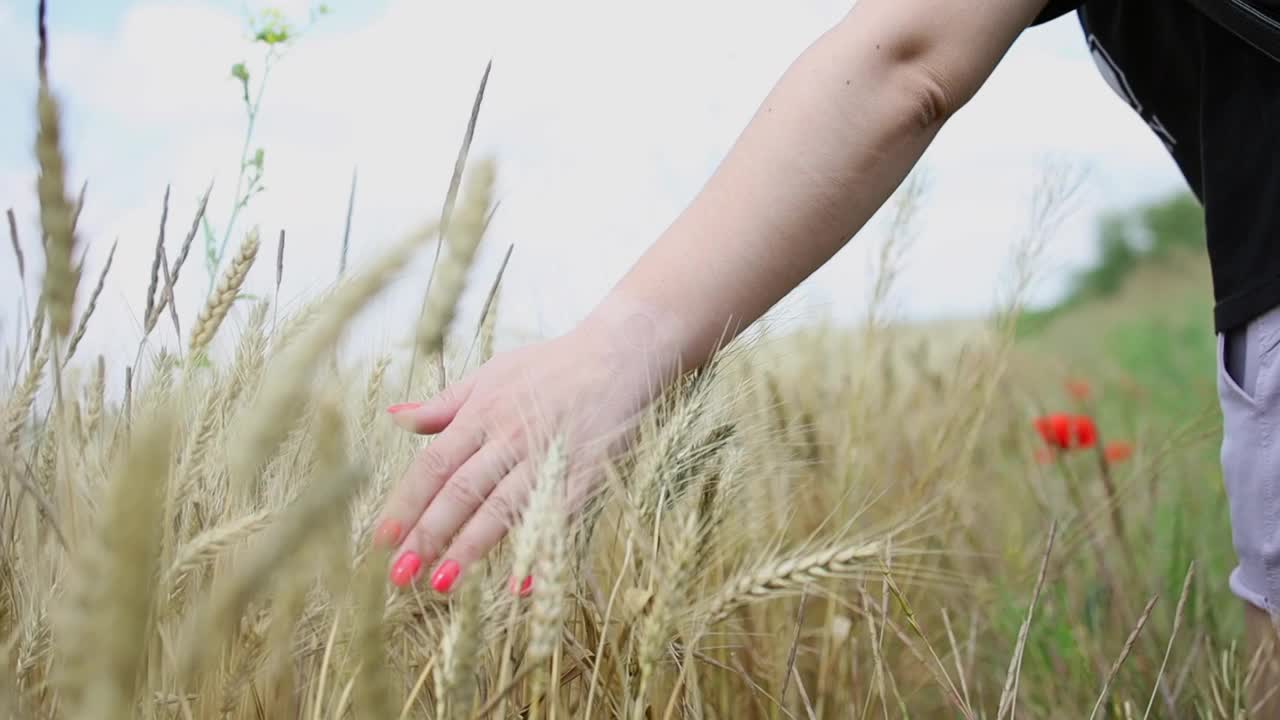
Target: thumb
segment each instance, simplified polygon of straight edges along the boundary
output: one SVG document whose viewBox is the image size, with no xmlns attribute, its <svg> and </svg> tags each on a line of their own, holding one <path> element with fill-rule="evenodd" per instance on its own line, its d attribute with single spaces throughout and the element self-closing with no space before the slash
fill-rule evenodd
<svg viewBox="0 0 1280 720">
<path fill-rule="evenodd" d="M 404 430 L 418 434 L 430 435 L 442 432 L 453 420 L 469 396 L 475 383 L 473 374 L 445 388 L 428 401 L 421 403 L 410 402 L 390 406 L 387 410 L 394 422 Z"/>
</svg>

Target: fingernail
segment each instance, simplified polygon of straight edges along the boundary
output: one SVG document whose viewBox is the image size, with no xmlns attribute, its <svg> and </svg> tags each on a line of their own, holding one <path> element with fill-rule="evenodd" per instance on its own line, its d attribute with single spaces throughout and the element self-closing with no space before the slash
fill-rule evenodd
<svg viewBox="0 0 1280 720">
<path fill-rule="evenodd" d="M 421 568 L 421 558 L 416 552 L 408 551 L 400 556 L 392 567 L 390 574 L 390 581 L 398 587 L 404 587 L 412 582 Z"/>
<path fill-rule="evenodd" d="M 455 560 L 446 560 L 436 571 L 433 576 L 431 582 L 432 587 L 439 593 L 447 593 L 455 582 L 460 572 L 460 566 Z"/>
<path fill-rule="evenodd" d="M 515 577 L 511 578 L 509 584 L 509 591 L 514 595 L 518 595 L 521 597 L 528 597 L 532 592 L 533 578 L 531 575 L 525 577 L 523 581 L 517 586 L 517 581 Z"/>
<path fill-rule="evenodd" d="M 373 541 L 376 548 L 389 549 L 394 547 L 399 544 L 401 537 L 402 527 L 400 522 L 394 519 L 388 519 L 381 524 L 375 533 Z"/>
<path fill-rule="evenodd" d="M 404 411 L 415 410 L 421 407 L 421 403 L 411 402 L 405 403 L 393 404 L 387 408 L 387 412 L 393 415 Z"/>
</svg>

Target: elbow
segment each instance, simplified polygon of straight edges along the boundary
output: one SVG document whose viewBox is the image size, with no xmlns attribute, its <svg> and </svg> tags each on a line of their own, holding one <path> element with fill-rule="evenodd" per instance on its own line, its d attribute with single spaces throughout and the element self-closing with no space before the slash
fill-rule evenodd
<svg viewBox="0 0 1280 720">
<path fill-rule="evenodd" d="M 909 118 L 917 129 L 930 132 L 940 129 L 967 101 L 969 94 L 958 92 L 955 83 L 947 79 L 945 75 L 935 69 L 927 62 L 918 59 L 899 63 L 894 74 L 893 84 L 902 95 Z"/>
<path fill-rule="evenodd" d="M 893 96 L 894 104 L 913 127 L 927 131 L 936 131 L 968 102 L 976 90 L 961 62 L 949 52 L 941 34 L 921 31 L 893 33 L 886 37 L 873 38 L 861 27 L 849 27 L 848 41 L 852 47 L 860 47 L 871 56 L 863 56 L 873 74 L 878 75 L 878 84 Z"/>
</svg>

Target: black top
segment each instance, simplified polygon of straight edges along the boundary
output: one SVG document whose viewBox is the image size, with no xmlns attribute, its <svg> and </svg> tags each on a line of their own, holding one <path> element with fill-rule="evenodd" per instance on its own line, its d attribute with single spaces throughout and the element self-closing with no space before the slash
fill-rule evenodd
<svg viewBox="0 0 1280 720">
<path fill-rule="evenodd" d="M 1091 52 L 1105 78 L 1162 140 L 1205 209 L 1207 241 L 1214 289 L 1216 330 L 1223 331 L 1246 323 L 1280 303 L 1280 65 L 1180 0 L 1051 0 L 1037 24 L 1077 9 Z"/>
</svg>

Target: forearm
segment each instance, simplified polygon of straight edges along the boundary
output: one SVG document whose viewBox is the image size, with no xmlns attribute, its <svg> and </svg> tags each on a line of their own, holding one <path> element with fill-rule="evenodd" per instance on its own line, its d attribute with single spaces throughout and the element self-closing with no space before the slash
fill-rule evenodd
<svg viewBox="0 0 1280 720">
<path fill-rule="evenodd" d="M 940 127 L 941 117 L 918 76 L 845 28 L 837 27 L 815 42 L 784 75 L 699 195 L 640 259 L 593 314 L 593 319 L 627 317 L 650 312 L 660 325 L 655 350 L 671 356 L 658 359 L 663 366 L 696 367 L 716 348 L 750 324 L 836 253 L 862 227 L 902 181 Z"/>
</svg>

